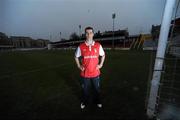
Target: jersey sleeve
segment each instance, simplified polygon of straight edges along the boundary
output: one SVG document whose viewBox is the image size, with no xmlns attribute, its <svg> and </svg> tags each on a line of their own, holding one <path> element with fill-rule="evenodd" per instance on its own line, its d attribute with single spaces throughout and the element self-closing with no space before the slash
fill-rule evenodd
<svg viewBox="0 0 180 120">
<path fill-rule="evenodd" d="M 81 51 L 79 46 L 76 50 L 75 55 L 75 57 L 80 57 L 81 55 Z"/>
<path fill-rule="evenodd" d="M 99 51 L 99 55 L 102 56 L 106 55 L 105 54 L 105 53 L 101 45 L 100 46 Z"/>
</svg>

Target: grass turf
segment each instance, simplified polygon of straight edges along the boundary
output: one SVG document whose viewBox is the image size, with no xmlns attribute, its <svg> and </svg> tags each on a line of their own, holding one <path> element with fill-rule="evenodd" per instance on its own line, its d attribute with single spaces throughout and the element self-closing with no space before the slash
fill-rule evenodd
<svg viewBox="0 0 180 120">
<path fill-rule="evenodd" d="M 76 67 L 74 60 L 74 51 L 26 51 L 22 52 L 8 52 L 0 53 L 0 119 L 66 119 L 70 118 L 95 119 L 135 119 L 142 120 L 146 119 L 145 112 L 145 102 L 147 90 L 148 77 L 150 60 L 151 60 L 151 52 L 147 51 L 146 52 L 140 51 L 106 51 L 106 59 L 103 67 L 101 71 L 101 89 L 103 104 L 103 109 L 101 110 L 97 109 L 93 104 L 88 106 L 84 111 L 80 111 L 80 104 L 81 88 L 79 78 L 79 71 Z"/>
</svg>

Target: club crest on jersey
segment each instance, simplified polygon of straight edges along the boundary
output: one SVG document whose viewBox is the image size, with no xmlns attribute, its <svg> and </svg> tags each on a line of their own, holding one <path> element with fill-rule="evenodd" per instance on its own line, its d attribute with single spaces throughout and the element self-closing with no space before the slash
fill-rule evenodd
<svg viewBox="0 0 180 120">
<path fill-rule="evenodd" d="M 86 49 L 83 49 L 83 52 L 86 52 Z"/>
<path fill-rule="evenodd" d="M 96 47 L 94 50 L 96 54 L 97 52 Z"/>
</svg>

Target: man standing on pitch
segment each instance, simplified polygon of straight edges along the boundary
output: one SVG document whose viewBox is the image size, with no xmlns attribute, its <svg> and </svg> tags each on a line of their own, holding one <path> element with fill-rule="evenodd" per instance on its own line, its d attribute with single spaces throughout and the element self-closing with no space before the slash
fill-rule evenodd
<svg viewBox="0 0 180 120">
<path fill-rule="evenodd" d="M 82 88 L 83 92 L 81 105 L 81 109 L 83 109 L 87 106 L 89 99 L 88 101 L 89 95 L 89 88 L 92 82 L 93 87 L 95 91 L 94 98 L 96 104 L 98 108 L 102 108 L 102 104 L 100 98 L 100 69 L 102 68 L 105 58 L 105 53 L 100 43 L 96 42 L 93 40 L 94 32 L 92 27 L 86 27 L 85 30 L 86 39 L 85 42 L 80 44 L 77 49 L 75 53 L 75 59 L 77 66 L 80 70 L 81 71 L 80 75 L 82 80 Z M 102 59 L 99 59 L 100 58 Z"/>
</svg>

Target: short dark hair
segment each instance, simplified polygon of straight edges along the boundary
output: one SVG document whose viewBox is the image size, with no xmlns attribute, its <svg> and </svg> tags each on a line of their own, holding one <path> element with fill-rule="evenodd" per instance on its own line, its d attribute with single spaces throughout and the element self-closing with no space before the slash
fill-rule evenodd
<svg viewBox="0 0 180 120">
<path fill-rule="evenodd" d="M 92 30 L 94 34 L 94 31 L 92 27 L 89 26 L 85 28 L 85 32 L 86 34 L 86 30 Z"/>
</svg>

